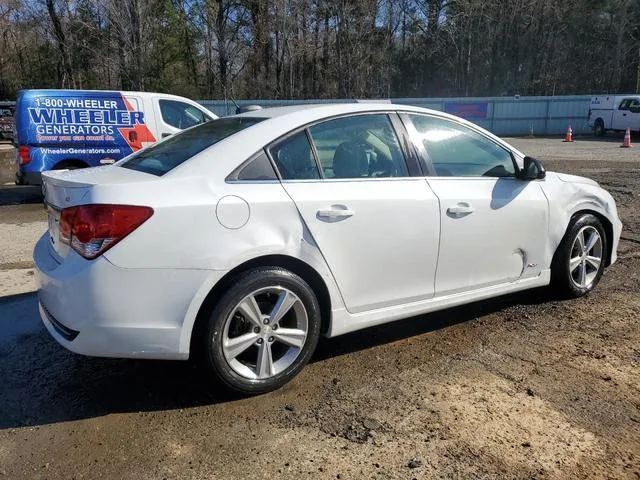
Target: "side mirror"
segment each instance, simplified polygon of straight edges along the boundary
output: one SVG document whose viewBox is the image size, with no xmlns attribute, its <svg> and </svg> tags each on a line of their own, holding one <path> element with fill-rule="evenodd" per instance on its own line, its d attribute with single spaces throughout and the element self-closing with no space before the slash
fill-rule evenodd
<svg viewBox="0 0 640 480">
<path fill-rule="evenodd" d="M 529 180 L 544 179 L 546 175 L 546 171 L 540 161 L 527 155 L 524 159 L 524 164 L 523 168 L 520 172 L 520 178 L 523 180 Z"/>
</svg>

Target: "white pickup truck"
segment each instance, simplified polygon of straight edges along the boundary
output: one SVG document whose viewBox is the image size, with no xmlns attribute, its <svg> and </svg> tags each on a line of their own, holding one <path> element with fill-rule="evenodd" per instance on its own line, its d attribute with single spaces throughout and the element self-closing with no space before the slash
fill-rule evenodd
<svg viewBox="0 0 640 480">
<path fill-rule="evenodd" d="M 588 120 L 589 126 L 593 129 L 596 136 L 603 136 L 609 130 L 620 131 L 624 131 L 628 128 L 632 131 L 640 131 L 640 95 L 632 95 L 608 95 L 596 96 L 591 98 Z"/>
</svg>

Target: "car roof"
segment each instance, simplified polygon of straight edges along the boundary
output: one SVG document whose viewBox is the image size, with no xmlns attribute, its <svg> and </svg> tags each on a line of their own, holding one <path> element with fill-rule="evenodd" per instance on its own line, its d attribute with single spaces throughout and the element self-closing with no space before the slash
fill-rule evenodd
<svg viewBox="0 0 640 480">
<path fill-rule="evenodd" d="M 302 104 L 267 108 L 251 111 L 236 115 L 238 117 L 263 118 L 274 118 L 297 113 L 304 112 L 311 118 L 321 119 L 327 116 L 376 111 L 398 111 L 398 110 L 440 113 L 422 108 L 406 105 L 393 104 L 381 101 L 380 103 L 369 102 L 367 103 L 339 103 L 317 104 Z"/>
<path fill-rule="evenodd" d="M 245 161 L 262 150 L 267 145 L 305 126 L 335 117 L 352 114 L 375 112 L 411 112 L 435 115 L 442 118 L 447 118 L 479 130 L 479 126 L 462 119 L 442 112 L 414 106 L 385 103 L 332 103 L 330 104 L 309 104 L 261 109 L 219 119 L 222 120 L 232 118 L 259 118 L 265 120 L 236 133 L 213 145 L 167 173 L 167 177 L 196 175 L 201 176 L 209 172 L 223 173 L 223 178 Z M 522 154 L 491 133 L 485 131 L 483 133 L 521 156 Z"/>
</svg>

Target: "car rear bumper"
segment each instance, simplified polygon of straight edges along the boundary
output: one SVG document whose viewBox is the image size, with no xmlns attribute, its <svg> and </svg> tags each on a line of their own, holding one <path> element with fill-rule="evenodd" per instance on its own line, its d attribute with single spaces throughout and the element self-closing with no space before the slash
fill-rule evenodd
<svg viewBox="0 0 640 480">
<path fill-rule="evenodd" d="M 56 341 L 73 352 L 91 356 L 129 358 L 184 359 L 188 357 L 188 349 L 180 348 L 181 335 L 185 318 L 194 296 L 206 279 L 208 272 L 204 270 L 150 269 L 127 269 L 116 267 L 103 257 L 89 262 L 72 251 L 63 262 L 59 264 L 50 252 L 49 237 L 47 232 L 37 243 L 34 252 L 34 261 L 38 286 L 39 308 L 43 323 Z"/>
</svg>

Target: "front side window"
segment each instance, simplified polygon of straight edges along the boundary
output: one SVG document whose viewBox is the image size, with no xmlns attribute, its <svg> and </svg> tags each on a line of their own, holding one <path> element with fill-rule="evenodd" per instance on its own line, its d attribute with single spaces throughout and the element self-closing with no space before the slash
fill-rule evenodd
<svg viewBox="0 0 640 480">
<path fill-rule="evenodd" d="M 320 178 L 320 176 L 312 149 L 305 131 L 301 131 L 284 139 L 269 149 L 274 162 L 283 180 L 307 180 Z"/>
<path fill-rule="evenodd" d="M 162 118 L 164 122 L 176 128 L 185 129 L 208 121 L 209 119 L 201 110 L 194 106 L 183 102 L 171 100 L 160 100 L 159 102 Z"/>
<path fill-rule="evenodd" d="M 623 99 L 620 104 L 619 109 L 620 110 L 629 110 L 630 102 L 631 104 L 631 99 Z"/>
<path fill-rule="evenodd" d="M 449 120 L 425 115 L 408 115 L 415 127 L 438 176 L 489 177 L 508 177 L 515 176 L 515 169 L 512 157 L 510 152 L 492 140 L 469 128 Z"/>
<path fill-rule="evenodd" d="M 325 178 L 339 178 L 344 179 L 390 177 L 401 177 L 408 176 L 407 166 L 396 135 L 390 120 L 386 114 L 373 114 L 344 117 L 326 121 L 310 127 L 309 131 Z"/>
<path fill-rule="evenodd" d="M 130 157 L 118 166 L 161 176 L 200 152 L 226 138 L 263 120 L 262 118 L 232 118 L 216 119 L 189 130 L 180 132 L 161 142 L 141 150 L 136 154 Z"/>
</svg>

